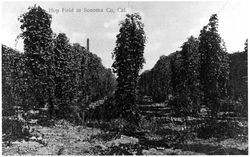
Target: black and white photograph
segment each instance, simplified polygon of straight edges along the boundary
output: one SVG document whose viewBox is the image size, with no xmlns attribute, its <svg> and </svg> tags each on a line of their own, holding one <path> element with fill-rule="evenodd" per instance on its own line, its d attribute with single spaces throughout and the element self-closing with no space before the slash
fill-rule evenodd
<svg viewBox="0 0 250 157">
<path fill-rule="evenodd" d="M 6 156 L 59 156 L 76 156 L 137 155 L 144 156 L 161 155 L 248 155 L 248 62 L 249 4 L 248 0 L 162 1 L 49 1 L 9 1 L 5 0 L 0 2 L 1 47 L 1 155 Z"/>
</svg>

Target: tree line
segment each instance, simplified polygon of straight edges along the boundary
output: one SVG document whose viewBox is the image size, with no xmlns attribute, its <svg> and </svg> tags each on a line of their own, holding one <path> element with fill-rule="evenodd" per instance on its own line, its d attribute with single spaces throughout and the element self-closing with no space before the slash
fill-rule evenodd
<svg viewBox="0 0 250 157">
<path fill-rule="evenodd" d="M 113 93 L 117 83 L 111 69 L 107 69 L 102 65 L 101 58 L 90 52 L 84 47 L 77 43 L 70 44 L 68 37 L 63 33 L 55 34 L 51 28 L 52 16 L 39 6 L 29 7 L 29 11 L 20 16 L 18 19 L 21 23 L 21 27 L 22 33 L 18 36 L 24 40 L 24 53 L 21 53 L 10 48 L 2 44 L 2 59 L 3 79 L 2 83 L 3 87 L 3 116 L 7 116 L 12 115 L 16 105 L 20 107 L 26 112 L 31 109 L 48 107 L 48 111 L 47 115 L 49 119 L 56 118 L 65 118 L 69 119 L 77 117 L 76 114 L 86 109 L 90 103 L 101 99 Z"/>
<path fill-rule="evenodd" d="M 179 116 L 195 115 L 199 113 L 201 108 L 207 108 L 208 114 L 212 117 L 216 117 L 219 111 L 235 111 L 242 115 L 247 116 L 247 52 L 248 52 L 246 39 L 244 51 L 231 54 L 227 52 L 225 44 L 218 32 L 218 18 L 216 14 L 211 16 L 207 25 L 203 27 L 198 38 L 192 36 L 181 46 L 181 50 L 175 52 L 167 56 L 161 56 L 153 68 L 144 72 L 140 75 L 139 86 L 140 96 L 150 96 L 156 102 L 167 102 Z"/>
</svg>

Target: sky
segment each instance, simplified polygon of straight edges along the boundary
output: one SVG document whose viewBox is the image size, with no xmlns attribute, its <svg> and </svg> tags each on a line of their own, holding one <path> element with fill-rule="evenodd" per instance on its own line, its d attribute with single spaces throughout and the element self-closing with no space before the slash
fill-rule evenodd
<svg viewBox="0 0 250 157">
<path fill-rule="evenodd" d="M 21 33 L 20 27 L 21 23 L 18 21 L 18 17 L 22 14 L 28 11 L 28 7 L 35 4 L 39 5 L 52 15 L 52 29 L 54 33 L 65 33 L 70 40 L 70 43 L 79 43 L 83 46 L 86 46 L 86 39 L 90 38 L 90 51 L 98 55 L 101 59 L 105 67 L 110 68 L 113 62 L 111 53 L 113 52 L 116 40 L 116 36 L 119 32 L 119 22 L 124 19 L 125 15 L 129 13 L 139 12 L 141 14 L 147 39 L 144 54 L 146 62 L 142 71 L 153 68 L 160 56 L 167 55 L 180 49 L 181 45 L 186 41 L 188 37 L 192 35 L 198 37 L 201 29 L 208 23 L 209 17 L 217 12 L 219 20 L 219 33 L 224 40 L 229 53 L 244 50 L 244 43 L 248 36 L 249 21 L 248 2 L 243 0 L 226 0 L 224 1 L 186 1 L 134 2 L 135 1 L 123 2 L 91 2 L 77 1 L 73 2 L 61 1 L 24 1 L 7 1 L 1 3 L 1 43 L 23 52 L 23 41 L 19 38 L 16 43 L 17 36 Z M 80 10 L 82 12 L 76 12 Z"/>
</svg>

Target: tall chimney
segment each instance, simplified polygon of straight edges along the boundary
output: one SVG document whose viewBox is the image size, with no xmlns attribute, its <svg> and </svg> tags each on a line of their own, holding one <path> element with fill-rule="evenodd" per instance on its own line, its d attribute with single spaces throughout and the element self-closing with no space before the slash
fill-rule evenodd
<svg viewBox="0 0 250 157">
<path fill-rule="evenodd" d="M 89 38 L 87 38 L 87 51 L 89 51 Z"/>
</svg>

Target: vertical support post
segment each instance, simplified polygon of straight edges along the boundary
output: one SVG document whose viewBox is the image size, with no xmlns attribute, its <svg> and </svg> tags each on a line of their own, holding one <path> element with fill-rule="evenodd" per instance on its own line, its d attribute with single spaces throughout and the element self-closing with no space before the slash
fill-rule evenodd
<svg viewBox="0 0 250 157">
<path fill-rule="evenodd" d="M 87 38 L 87 51 L 89 51 L 89 38 Z"/>
</svg>

